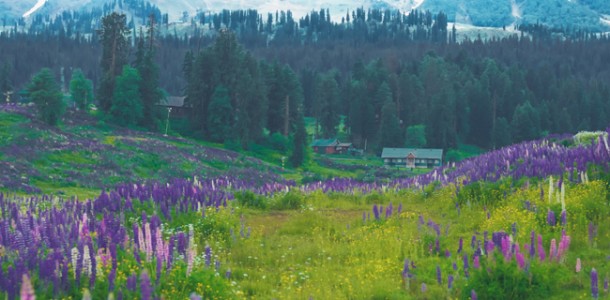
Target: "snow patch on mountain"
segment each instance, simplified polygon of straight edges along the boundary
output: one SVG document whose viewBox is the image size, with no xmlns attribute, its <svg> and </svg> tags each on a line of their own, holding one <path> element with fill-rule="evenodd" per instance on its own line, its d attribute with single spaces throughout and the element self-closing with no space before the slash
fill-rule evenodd
<svg viewBox="0 0 610 300">
<path fill-rule="evenodd" d="M 49 0 L 38 0 L 38 2 L 29 10 L 22 15 L 22 17 L 26 18 L 27 17 L 31 15 L 31 14 L 35 12 L 39 9 L 44 6 L 44 4 Z"/>
</svg>

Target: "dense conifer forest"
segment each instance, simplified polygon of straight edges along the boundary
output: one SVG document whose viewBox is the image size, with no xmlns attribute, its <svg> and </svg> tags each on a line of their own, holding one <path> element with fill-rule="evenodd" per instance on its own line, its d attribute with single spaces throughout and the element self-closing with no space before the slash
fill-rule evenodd
<svg viewBox="0 0 610 300">
<path fill-rule="evenodd" d="M 163 95 L 186 96 L 185 105 L 193 108 L 181 128 L 183 134 L 218 142 L 232 141 L 244 147 L 261 140 L 266 132 L 287 135 L 295 132 L 300 115 L 317 119 L 316 137 L 335 138 L 341 121 L 345 132 L 356 146 L 374 152 L 385 146 L 409 146 L 408 132 L 423 134 L 428 147 L 454 148 L 461 144 L 470 144 L 489 149 L 554 133 L 606 128 L 610 111 L 609 71 L 610 51 L 607 35 L 574 30 L 561 32 L 539 25 L 523 25 L 509 37 L 484 40 L 477 36 L 458 40 L 456 29 L 448 26 L 446 14 L 420 11 L 403 14 L 397 11 L 359 9 L 346 13 L 341 22 L 332 22 L 329 10 L 315 11 L 296 21 L 289 11 L 264 16 L 253 10 L 222 12 L 218 14 L 200 14 L 179 24 L 169 24 L 166 17 L 155 7 L 141 6 L 135 16 L 141 16 L 141 20 L 123 18 L 125 45 L 123 62 L 112 74 L 119 76 L 123 65 L 130 65 L 157 81 L 149 89 L 142 120 L 132 122 L 154 130 L 159 125 L 151 108 Z M 97 92 L 104 91 L 103 46 L 100 28 L 104 27 L 98 18 L 110 12 L 110 8 L 89 13 L 68 12 L 54 17 L 38 17 L 28 25 L 5 26 L 0 37 L 0 87 L 3 93 L 9 90 L 21 91 L 36 72 L 47 66 L 55 73 L 63 90 L 67 92 L 73 71 L 79 68 Z M 113 88 L 106 94 L 98 92 L 95 100 L 105 112 L 110 110 Z"/>
</svg>

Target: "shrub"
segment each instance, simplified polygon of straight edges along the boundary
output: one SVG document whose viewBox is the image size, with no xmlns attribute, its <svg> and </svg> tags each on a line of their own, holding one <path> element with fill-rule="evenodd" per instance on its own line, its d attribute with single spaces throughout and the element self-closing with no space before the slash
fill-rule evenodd
<svg viewBox="0 0 610 300">
<path fill-rule="evenodd" d="M 270 206 L 274 209 L 283 210 L 298 209 L 302 207 L 305 203 L 303 195 L 297 191 L 292 190 L 287 193 L 281 196 L 276 197 Z"/>
<path fill-rule="evenodd" d="M 254 193 L 251 191 L 243 191 L 235 194 L 235 198 L 238 202 L 241 205 L 247 207 L 261 209 L 266 209 L 267 207 L 267 202 L 265 197 Z"/>
</svg>

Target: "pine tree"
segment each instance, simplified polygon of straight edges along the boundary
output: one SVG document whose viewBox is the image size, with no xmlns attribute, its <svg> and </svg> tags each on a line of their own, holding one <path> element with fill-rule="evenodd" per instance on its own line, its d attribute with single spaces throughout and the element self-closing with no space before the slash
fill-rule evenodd
<svg viewBox="0 0 610 300">
<path fill-rule="evenodd" d="M 137 124 L 140 122 L 143 115 L 142 110 L 141 97 L 139 88 L 141 77 L 136 69 L 128 66 L 125 66 L 121 75 L 116 80 L 116 86 L 113 95 L 113 102 L 109 113 L 112 122 L 121 126 L 132 126 Z"/>
<path fill-rule="evenodd" d="M 304 164 L 307 159 L 307 149 L 308 143 L 307 138 L 307 134 L 305 126 L 304 118 L 301 112 L 299 112 L 296 122 L 296 130 L 293 139 L 293 147 L 291 155 L 288 159 L 293 167 L 299 167 Z"/>
<path fill-rule="evenodd" d="M 44 68 L 32 78 L 31 82 L 28 84 L 27 89 L 28 96 L 32 102 L 36 104 L 37 111 L 40 119 L 49 125 L 53 126 L 57 125 L 65 109 L 63 98 L 60 88 L 55 79 L 50 69 Z"/>
<path fill-rule="evenodd" d="M 129 44 L 128 38 L 130 31 L 126 24 L 126 15 L 114 12 L 102 18 L 102 28 L 97 31 L 102 47 L 102 57 L 101 61 L 102 77 L 97 97 L 101 110 L 106 113 L 109 112 L 113 104 L 112 98 L 115 90 L 115 78 L 120 75 L 123 70 L 123 66 L 127 64 L 128 60 Z"/>
<path fill-rule="evenodd" d="M 379 147 L 399 147 L 403 146 L 404 141 L 402 132 L 396 112 L 396 105 L 392 102 L 390 97 L 385 103 L 382 109 L 380 129 L 380 140 Z"/>
<path fill-rule="evenodd" d="M 208 109 L 209 114 L 207 119 L 208 123 L 207 125 L 209 133 L 210 139 L 215 142 L 223 142 L 230 137 L 232 124 L 233 109 L 231 105 L 228 89 L 221 85 L 216 87 L 210 103 Z"/>
<path fill-rule="evenodd" d="M 338 125 L 340 121 L 339 110 L 340 101 L 339 88 L 335 78 L 336 72 L 327 72 L 329 73 L 319 75 L 316 81 L 314 111 L 316 112 L 315 116 L 319 123 L 322 130 L 322 135 L 326 138 L 330 138 L 335 137 Z"/>
<path fill-rule="evenodd" d="M 93 85 L 91 80 L 86 79 L 83 73 L 80 69 L 75 69 L 72 74 L 72 78 L 70 82 L 70 92 L 72 100 L 76 104 L 77 108 L 82 110 L 86 110 L 88 105 L 92 103 L 93 97 Z"/>
<path fill-rule="evenodd" d="M 136 55 L 135 67 L 138 71 L 141 77 L 140 85 L 139 87 L 141 96 L 143 115 L 140 125 L 153 130 L 158 121 L 154 111 L 154 105 L 160 102 L 162 96 L 162 92 L 159 87 L 158 78 L 158 67 L 154 62 L 155 49 L 153 45 L 154 35 L 153 36 L 154 18 L 152 18 L 148 36 L 149 46 L 146 48 L 144 39 L 141 32 L 138 44 Z"/>
<path fill-rule="evenodd" d="M 427 141 L 426 143 L 425 126 L 420 124 L 418 125 L 414 125 L 407 127 L 406 133 L 405 146 L 411 148 L 421 148 L 426 146 Z"/>
</svg>

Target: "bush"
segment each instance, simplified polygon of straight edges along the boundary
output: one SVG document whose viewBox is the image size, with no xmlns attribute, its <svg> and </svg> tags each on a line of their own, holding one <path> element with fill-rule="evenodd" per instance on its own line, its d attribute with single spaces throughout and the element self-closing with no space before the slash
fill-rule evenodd
<svg viewBox="0 0 610 300">
<path fill-rule="evenodd" d="M 276 197 L 271 205 L 273 209 L 283 210 L 298 209 L 302 207 L 305 203 L 303 195 L 297 191 L 292 190 L 287 193 L 281 196 Z"/>
<path fill-rule="evenodd" d="M 562 284 L 560 280 L 564 272 L 558 264 L 540 264 L 535 261 L 531 262 L 529 269 L 519 269 L 515 260 L 505 261 L 500 252 L 495 251 L 493 256 L 491 256 L 486 259 L 482 257 L 480 269 L 471 269 L 471 275 L 466 286 L 462 290 L 462 298 L 468 299 L 472 289 L 476 292 L 479 299 L 544 299 L 557 292 Z"/>
<path fill-rule="evenodd" d="M 267 203 L 266 198 L 260 195 L 258 195 L 250 191 L 243 191 L 235 194 L 235 198 L 238 202 L 241 205 L 245 207 L 255 208 L 260 209 L 266 209 L 267 207 Z"/>
<path fill-rule="evenodd" d="M 276 132 L 277 133 L 273 133 L 268 139 L 268 142 L 270 146 L 271 147 L 275 150 L 280 151 L 284 153 L 289 150 L 289 139 L 281 134 Z"/>
</svg>

